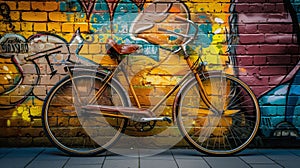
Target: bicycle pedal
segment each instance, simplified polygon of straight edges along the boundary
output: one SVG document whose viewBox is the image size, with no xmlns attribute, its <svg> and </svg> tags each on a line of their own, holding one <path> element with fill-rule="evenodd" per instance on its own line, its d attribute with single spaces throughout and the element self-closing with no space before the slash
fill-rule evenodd
<svg viewBox="0 0 300 168">
<path fill-rule="evenodd" d="M 140 122 L 144 122 L 157 121 L 168 121 L 166 122 L 170 123 L 173 121 L 168 117 L 161 117 L 157 118 L 140 118 Z"/>
</svg>

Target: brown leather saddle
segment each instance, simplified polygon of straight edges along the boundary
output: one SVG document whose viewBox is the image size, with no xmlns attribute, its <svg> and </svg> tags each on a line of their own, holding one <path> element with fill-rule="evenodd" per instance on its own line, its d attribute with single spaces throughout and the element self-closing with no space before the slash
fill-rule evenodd
<svg viewBox="0 0 300 168">
<path fill-rule="evenodd" d="M 139 46 L 138 45 L 130 44 L 117 44 L 113 39 L 109 38 L 107 41 L 106 45 L 106 49 L 108 54 L 111 54 L 116 55 L 114 54 L 123 55 L 130 54 L 136 52 L 139 48 Z"/>
</svg>

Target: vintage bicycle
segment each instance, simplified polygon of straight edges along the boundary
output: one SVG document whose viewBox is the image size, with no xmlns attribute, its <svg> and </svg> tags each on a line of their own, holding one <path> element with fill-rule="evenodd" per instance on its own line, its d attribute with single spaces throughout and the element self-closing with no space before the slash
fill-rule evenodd
<svg viewBox="0 0 300 168">
<path fill-rule="evenodd" d="M 135 123 L 136 130 L 141 132 L 151 130 L 160 122 L 172 125 L 177 125 L 182 136 L 192 147 L 201 152 L 214 155 L 227 155 L 239 152 L 246 148 L 254 138 L 259 128 L 260 120 L 260 111 L 258 101 L 249 87 L 242 81 L 236 77 L 219 71 L 211 72 L 205 70 L 206 63 L 202 60 L 200 54 L 196 60 L 192 61 L 187 50 L 187 45 L 195 39 L 198 33 L 197 25 L 193 21 L 177 17 L 176 21 L 186 22 L 195 28 L 193 35 L 186 35 L 160 28 L 158 29 L 167 33 L 173 33 L 186 39 L 174 53 L 183 53 L 184 58 L 190 70 L 156 105 L 149 109 L 142 108 L 138 97 L 133 86 L 128 78 L 122 61 L 129 54 L 136 52 L 140 46 L 119 44 L 109 39 L 106 45 L 108 54 L 120 64 L 115 67 L 103 67 L 95 69 L 91 66 L 66 66 L 65 69 L 69 74 L 53 87 L 45 99 L 42 111 L 42 120 L 45 133 L 52 143 L 59 149 L 71 155 L 86 156 L 95 155 L 105 151 L 115 144 L 124 133 L 129 123 Z M 155 112 L 174 92 L 176 95 L 173 104 L 172 116 L 158 116 Z M 114 78 L 117 72 L 122 72 L 128 87 L 128 92 L 120 82 L 118 78 Z"/>
</svg>

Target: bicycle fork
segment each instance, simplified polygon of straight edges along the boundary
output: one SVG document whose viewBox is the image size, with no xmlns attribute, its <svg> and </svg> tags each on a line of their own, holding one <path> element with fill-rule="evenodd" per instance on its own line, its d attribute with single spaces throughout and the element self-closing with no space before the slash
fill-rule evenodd
<svg viewBox="0 0 300 168">
<path fill-rule="evenodd" d="M 208 95 L 203 85 L 203 83 L 199 75 L 198 71 L 194 68 L 193 69 L 193 64 L 190 59 L 191 58 L 187 57 L 185 59 L 188 65 L 194 76 L 197 81 L 199 88 L 200 88 L 199 91 L 200 96 L 204 103 L 208 108 L 211 108 L 213 113 L 215 114 L 219 114 L 218 110 L 211 102 L 208 97 Z"/>
</svg>

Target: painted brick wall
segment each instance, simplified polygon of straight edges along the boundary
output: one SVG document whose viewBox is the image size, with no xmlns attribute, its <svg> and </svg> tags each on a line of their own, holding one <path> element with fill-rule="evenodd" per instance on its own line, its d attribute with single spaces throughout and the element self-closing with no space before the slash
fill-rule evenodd
<svg viewBox="0 0 300 168">
<path fill-rule="evenodd" d="M 128 67 L 131 80 L 143 107 L 148 107 L 157 103 L 157 97 L 161 97 L 188 71 L 183 58 L 177 55 L 173 55 L 160 66 L 153 69 L 152 67 L 171 54 L 170 50 L 183 40 L 179 38 L 159 31 L 156 27 L 161 27 L 187 34 L 187 25 L 174 22 L 174 16 L 186 17 L 198 24 L 199 32 L 198 38 L 190 47 L 194 55 L 201 54 L 203 59 L 208 62 L 207 70 L 224 70 L 229 73 L 237 76 L 251 86 L 259 101 L 262 113 L 261 130 L 259 136 L 265 139 L 297 138 L 300 129 L 299 88 L 300 75 L 298 71 L 300 30 L 299 32 L 300 0 L 186 0 L 182 1 L 168 0 L 162 0 L 157 3 L 150 0 L 96 0 L 93 5 L 80 0 L 16 1 L 0 1 L 0 141 L 2 146 L 17 146 L 40 145 L 48 144 L 48 140 L 44 137 L 41 122 L 41 108 L 45 97 L 51 88 L 67 74 L 63 70 L 64 66 L 80 62 L 84 64 L 97 63 L 110 66 L 116 63 L 106 54 L 105 45 L 106 41 L 110 36 L 118 43 L 132 43 L 140 45 L 142 49 L 136 54 L 129 58 L 130 63 Z M 165 104 L 161 111 L 162 115 L 171 115 L 172 96 Z M 156 25 L 153 20 L 155 13 L 167 13 L 168 17 L 162 22 Z M 143 17 L 148 17 L 149 22 L 141 24 Z M 168 4 L 172 4 L 171 8 L 166 11 Z"/>
<path fill-rule="evenodd" d="M 238 73 L 239 77 L 249 85 L 251 85 L 259 100 L 262 113 L 262 119 L 261 130 L 263 135 L 267 137 L 282 137 L 291 136 L 298 137 L 299 125 L 297 124 L 299 120 L 299 115 L 296 109 L 298 105 L 297 101 L 299 92 L 296 88 L 297 77 L 299 57 L 299 29 L 298 18 L 299 14 L 297 13 L 299 5 L 298 1 L 276 1 L 237 1 L 236 10 L 238 15 L 239 44 L 236 48 L 237 56 L 237 64 L 240 69 Z"/>
</svg>

